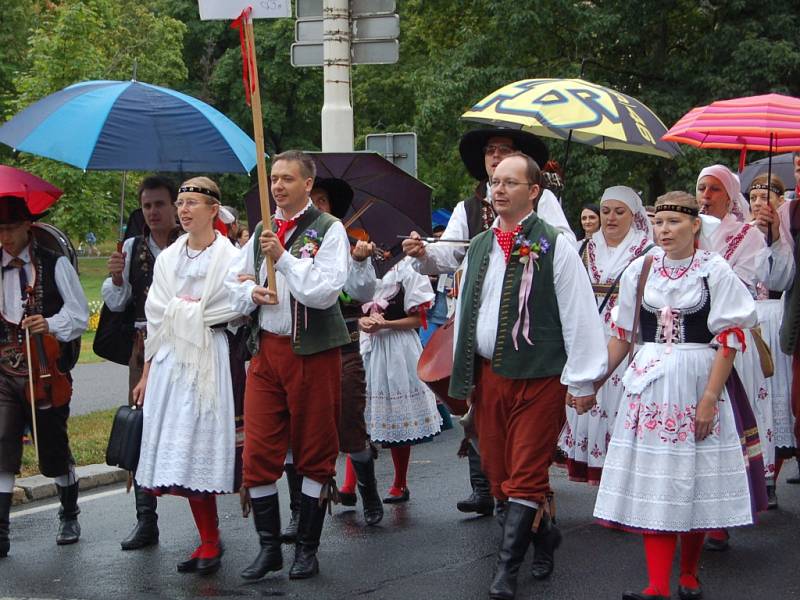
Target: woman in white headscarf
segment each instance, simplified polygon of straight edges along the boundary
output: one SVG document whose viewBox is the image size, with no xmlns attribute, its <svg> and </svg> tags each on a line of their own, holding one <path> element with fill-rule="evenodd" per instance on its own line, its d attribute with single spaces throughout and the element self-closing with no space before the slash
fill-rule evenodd
<svg viewBox="0 0 800 600">
<path fill-rule="evenodd" d="M 738 176 L 723 165 L 713 165 L 703 169 L 698 176 L 696 187 L 696 197 L 701 214 L 718 218 L 720 222 L 709 228 L 703 222 L 703 233 L 699 240 L 700 248 L 718 253 L 726 260 L 736 274 L 748 288 L 754 299 L 757 295 L 757 285 L 768 279 L 770 266 L 768 260 L 770 253 L 764 234 L 751 221 L 749 205 L 742 194 Z M 734 369 L 741 379 L 749 401 L 752 405 L 757 394 L 756 377 L 750 375 L 760 371 L 758 352 L 737 353 Z M 729 548 L 729 536 L 726 530 L 715 530 L 709 533 L 704 547 L 708 550 L 723 551 Z M 759 430 L 759 435 L 753 438 L 751 469 L 763 468 L 760 451 L 760 439 L 767 435 L 766 431 Z M 755 351 L 755 346 L 751 332 L 745 330 L 745 344 Z M 740 410 L 753 414 L 751 406 L 739 406 Z M 762 422 L 759 429 L 763 429 Z"/>
<path fill-rule="evenodd" d="M 605 190 L 602 197 L 600 213 L 601 225 L 600 230 L 594 233 L 585 246 L 582 255 L 606 329 L 606 339 L 611 338 L 611 311 L 617 303 L 618 284 L 623 272 L 632 261 L 645 253 L 653 246 L 651 225 L 639 195 L 628 186 L 614 186 Z M 567 407 L 567 421 L 559 441 L 560 448 L 566 453 L 570 480 L 598 485 L 605 459 L 607 443 L 610 438 L 622 391 L 621 380 L 625 368 L 620 367 L 597 393 L 597 403 L 589 412 L 579 415 L 572 407 Z"/>
</svg>

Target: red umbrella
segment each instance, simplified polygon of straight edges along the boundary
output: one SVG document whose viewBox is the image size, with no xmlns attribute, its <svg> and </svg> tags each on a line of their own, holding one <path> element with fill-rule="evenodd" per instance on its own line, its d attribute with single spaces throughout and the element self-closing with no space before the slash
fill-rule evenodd
<svg viewBox="0 0 800 600">
<path fill-rule="evenodd" d="M 43 212 L 53 205 L 63 192 L 51 184 L 25 171 L 4 165 L 0 165 L 0 196 L 11 195 L 24 198 L 30 212 L 35 215 Z"/>
<path fill-rule="evenodd" d="M 754 150 L 772 152 L 778 150 L 786 152 L 800 150 L 800 99 L 777 94 L 768 94 L 756 96 L 716 101 L 706 106 L 695 108 L 682 117 L 661 139 L 686 144 L 700 148 L 728 149 L 741 150 L 739 171 L 743 170 L 747 150 Z"/>
</svg>

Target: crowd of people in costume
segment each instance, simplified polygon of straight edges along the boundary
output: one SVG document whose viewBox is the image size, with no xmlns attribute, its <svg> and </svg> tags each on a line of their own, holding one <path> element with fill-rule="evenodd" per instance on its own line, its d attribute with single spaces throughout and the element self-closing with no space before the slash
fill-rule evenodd
<svg viewBox="0 0 800 600">
<path fill-rule="evenodd" d="M 223 551 L 215 497 L 238 492 L 254 523 L 260 550 L 240 576 L 253 581 L 284 568 L 283 544 L 294 544 L 289 579 L 313 578 L 320 570 L 318 554 L 329 504 L 361 505 L 366 527 L 382 522 L 385 506 L 411 499 L 408 472 L 412 448 L 453 425 L 442 401 L 459 400 L 469 404 L 463 451 L 468 457 L 471 494 L 456 504 L 460 512 L 495 515 L 502 529 L 489 598 L 515 599 L 518 575 L 530 546 L 532 577 L 550 578 L 562 536 L 555 519 L 549 468 L 562 461 L 572 480 L 598 485 L 594 516 L 601 524 L 642 535 L 649 583 L 640 591 L 623 593 L 623 600 L 669 599 L 674 555 L 680 545 L 678 596 L 684 600 L 703 597 L 698 568 L 702 551 L 728 549 L 731 528 L 755 524 L 758 512 L 777 506 L 777 481 L 784 459 L 797 457 L 800 350 L 800 285 L 796 285 L 797 204 L 784 200 L 785 181 L 759 175 L 743 197 L 737 175 L 719 164 L 701 170 L 693 193 L 670 190 L 646 208 L 639 193 L 625 185 L 611 186 L 580 214 L 582 234 L 575 236 L 557 198 L 563 182 L 540 138 L 518 130 L 485 128 L 466 132 L 458 147 L 466 168 L 477 181 L 474 194 L 456 205 L 448 225 L 436 237 L 460 243 L 428 243 L 415 231 L 401 244 L 405 256 L 388 268 L 373 261 L 374 243 L 350 239 L 342 221 L 352 206 L 353 190 L 342 180 L 317 178 L 314 160 L 299 150 L 273 156 L 269 187 L 277 209 L 273 223 L 219 233 L 219 222 L 236 223 L 236 212 L 222 205 L 222 192 L 213 180 L 197 176 L 176 187 L 165 177 L 146 178 L 138 191 L 145 228 L 110 257 L 102 293 L 107 310 L 133 314 L 129 402 L 143 410 L 143 434 L 134 481 L 136 524 L 121 549 L 134 550 L 158 543 L 157 497 L 168 494 L 186 497 L 201 541 L 176 570 L 208 576 L 220 568 Z M 22 197 L 0 200 L 0 316 L 0 559 L 11 552 L 9 517 L 15 474 L 20 472 L 23 430 L 36 418 L 40 472 L 55 479 L 60 499 L 58 544 L 73 544 L 80 538 L 77 480 L 67 432 L 68 406 L 41 404 L 32 412 L 26 397 L 25 332 L 52 335 L 62 345 L 63 371 L 70 372 L 69 343 L 79 338 L 89 323 L 87 303 L 72 264 L 35 241 L 30 228 L 42 215 L 31 214 Z M 448 398 L 438 397 L 416 375 L 424 341 L 452 315 L 455 334 Z M 379 445 L 390 451 L 395 477 L 382 498 L 373 466 Z M 277 481 L 286 475 L 291 513 L 281 518 Z M 341 488 L 334 480 L 339 452 L 347 454 Z"/>
</svg>

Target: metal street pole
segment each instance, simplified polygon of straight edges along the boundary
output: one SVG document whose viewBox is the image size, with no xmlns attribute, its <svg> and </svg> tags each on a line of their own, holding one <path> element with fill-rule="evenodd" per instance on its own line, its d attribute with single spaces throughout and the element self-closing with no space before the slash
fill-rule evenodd
<svg viewBox="0 0 800 600">
<path fill-rule="evenodd" d="M 349 7 L 349 0 L 323 0 L 323 59 L 324 101 L 321 113 L 322 151 L 329 152 L 353 152 L 354 137 L 353 109 L 350 103 L 350 86 L 351 64 Z"/>
</svg>

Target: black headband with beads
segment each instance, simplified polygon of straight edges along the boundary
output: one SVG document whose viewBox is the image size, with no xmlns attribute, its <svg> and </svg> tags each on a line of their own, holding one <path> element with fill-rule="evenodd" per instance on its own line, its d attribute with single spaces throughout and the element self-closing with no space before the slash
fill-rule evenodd
<svg viewBox="0 0 800 600">
<path fill-rule="evenodd" d="M 213 198 L 218 201 L 220 201 L 220 197 L 218 193 L 210 189 L 196 186 L 183 186 L 179 188 L 178 193 L 197 193 L 205 195 Z"/>
<path fill-rule="evenodd" d="M 663 204 L 656 206 L 655 213 L 661 212 L 663 211 L 678 212 L 693 216 L 698 216 L 699 212 L 698 209 L 684 206 L 680 205 L 670 204 Z"/>
<path fill-rule="evenodd" d="M 766 184 L 768 183 L 759 183 L 751 185 L 751 186 L 749 191 L 758 190 L 766 190 L 770 191 L 776 195 L 780 197 L 783 193 L 777 186 Z"/>
</svg>

